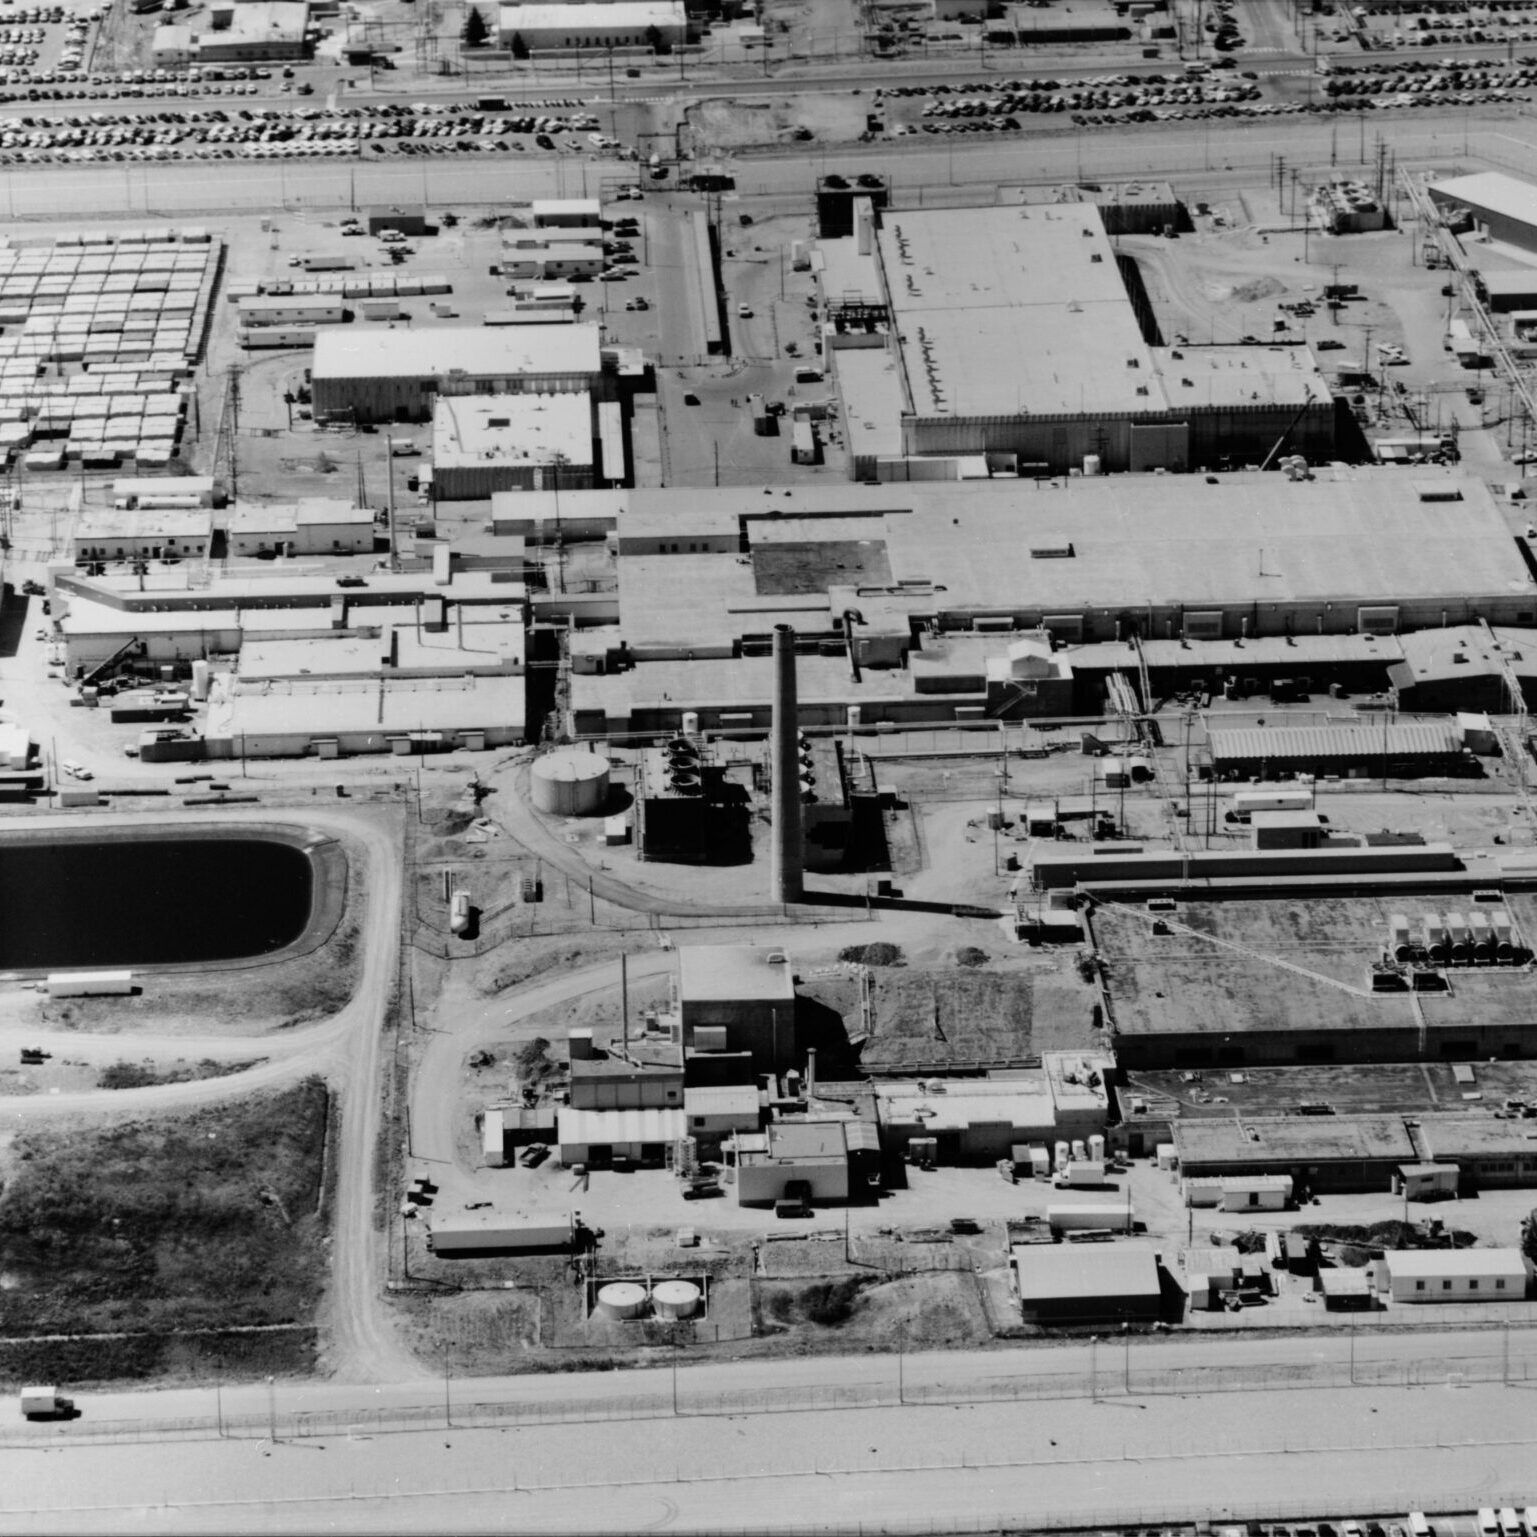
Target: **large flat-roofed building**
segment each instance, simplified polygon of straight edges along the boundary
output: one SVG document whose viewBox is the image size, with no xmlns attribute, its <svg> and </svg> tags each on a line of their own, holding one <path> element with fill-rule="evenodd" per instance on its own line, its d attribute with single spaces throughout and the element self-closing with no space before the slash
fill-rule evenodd
<svg viewBox="0 0 1537 1537">
<path fill-rule="evenodd" d="M 303 58 L 307 52 L 308 0 L 258 0 L 237 4 L 227 0 L 209 8 L 207 25 L 196 29 L 179 25 L 157 27 L 152 46 L 156 64 L 166 66 L 193 63 L 267 61 Z"/>
<path fill-rule="evenodd" d="M 1085 204 L 884 212 L 875 240 L 900 360 L 905 398 L 902 432 L 905 456 L 1004 455 L 1058 472 L 1092 463 L 1104 470 L 1184 469 L 1263 457 L 1278 443 L 1314 459 L 1334 451 L 1336 407 L 1309 351 L 1298 347 L 1154 348 L 1151 318 L 1139 319 L 1098 208 Z"/>
<path fill-rule="evenodd" d="M 1297 1190 L 1390 1191 L 1400 1165 L 1417 1161 L 1417 1150 L 1401 1116 L 1331 1116 L 1327 1117 L 1252 1117 L 1177 1122 L 1173 1135 L 1183 1177 L 1193 1179 L 1261 1174 L 1290 1174 Z"/>
<path fill-rule="evenodd" d="M 574 392 L 597 389 L 602 376 L 599 327 L 590 323 L 505 327 L 445 327 L 420 330 L 401 328 L 321 327 L 316 333 L 312 373 L 313 407 L 316 418 L 371 422 L 430 419 L 438 395 Z"/>
<path fill-rule="evenodd" d="M 964 719 L 961 713 L 1059 714 L 1078 645 L 1126 646 L 1117 669 L 1137 676 L 1131 638 L 1195 665 L 1203 643 L 1216 647 L 1213 663 L 1243 676 L 1253 657 L 1292 676 L 1311 669 L 1289 638 L 1371 637 L 1389 665 L 1402 659 L 1390 633 L 1481 620 L 1494 625 L 1531 625 L 1537 618 L 1537 590 L 1487 486 L 1450 470 L 1418 471 L 1338 470 L 1304 483 L 1267 475 L 1206 478 L 1077 477 L 1061 485 L 998 481 L 580 492 L 560 497 L 560 519 L 617 539 L 617 596 L 573 640 L 573 708 L 590 721 L 579 730 L 661 729 L 685 709 L 699 711 L 705 726 L 761 725 L 772 692 L 767 643 L 775 623 L 792 624 L 803 647 L 802 718 L 825 722 L 858 705 L 866 721 Z M 1024 676 L 1012 654 L 1021 633 L 1045 631 L 1057 645 L 1040 677 Z M 526 536 L 555 528 L 554 498 L 530 494 L 527 517 L 493 525 Z M 1078 709 L 1095 709 L 1102 700 L 1084 689 L 1074 696 Z M 1102 691 L 1110 662 L 1100 659 L 1092 687 Z"/>
<path fill-rule="evenodd" d="M 302 498 L 297 501 L 278 504 L 239 502 L 225 514 L 227 554 L 232 557 L 253 557 L 276 552 L 292 556 L 370 553 L 374 546 L 375 515 L 371 508 L 355 506 L 349 499 Z"/>
<path fill-rule="evenodd" d="M 432 467 L 435 499 L 439 502 L 486 498 L 508 490 L 583 489 L 592 485 L 595 455 L 593 405 L 588 391 L 551 394 L 439 395 L 433 410 Z"/>
<path fill-rule="evenodd" d="M 1492 239 L 1537 252 L 1537 186 L 1499 172 L 1486 172 L 1451 179 L 1431 184 L 1428 190 L 1432 201 L 1445 215 L 1468 214 Z"/>
</svg>

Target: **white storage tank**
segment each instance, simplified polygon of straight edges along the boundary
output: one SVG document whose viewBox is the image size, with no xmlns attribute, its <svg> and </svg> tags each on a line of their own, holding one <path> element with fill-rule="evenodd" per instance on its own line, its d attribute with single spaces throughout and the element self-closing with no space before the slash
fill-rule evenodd
<svg viewBox="0 0 1537 1537">
<path fill-rule="evenodd" d="M 1076 1162 L 1083 1162 L 1089 1157 L 1085 1143 L 1081 1140 L 1074 1139 L 1071 1144 L 1071 1152 L 1072 1160 Z"/>
<path fill-rule="evenodd" d="M 1055 1143 L 1053 1168 L 1058 1171 L 1065 1170 L 1070 1161 L 1070 1150 L 1068 1141 L 1059 1140 Z"/>
<path fill-rule="evenodd" d="M 601 814 L 609 798 L 610 766 L 606 757 L 586 750 L 574 749 L 553 753 L 536 761 L 531 776 L 533 805 L 540 811 L 563 816 L 588 816 Z"/>
<path fill-rule="evenodd" d="M 192 684 L 191 691 L 193 699 L 204 702 L 209 696 L 211 677 L 210 664 L 205 659 L 197 659 L 192 662 Z"/>
<path fill-rule="evenodd" d="M 694 711 L 686 711 L 682 713 L 681 728 L 682 734 L 689 737 L 698 736 L 700 728 L 699 713 Z"/>
<path fill-rule="evenodd" d="M 699 1287 L 690 1282 L 679 1280 L 669 1280 L 654 1284 L 651 1295 L 654 1314 L 659 1319 L 678 1320 L 690 1318 L 698 1311 L 701 1301 L 701 1293 Z"/>
<path fill-rule="evenodd" d="M 1103 1163 L 1105 1159 L 1105 1152 L 1106 1146 L 1105 1137 L 1101 1134 L 1092 1134 L 1088 1140 L 1089 1161 Z"/>
<path fill-rule="evenodd" d="M 603 1286 L 599 1291 L 597 1299 L 597 1311 L 605 1316 L 616 1319 L 631 1319 L 641 1316 L 646 1311 L 647 1295 L 644 1286 L 631 1282 L 614 1282 Z"/>
<path fill-rule="evenodd" d="M 1086 477 L 1096 477 L 1100 475 L 1102 466 L 1101 456 L 1097 454 L 1087 454 L 1083 456 L 1082 467 L 1082 474 Z"/>
</svg>

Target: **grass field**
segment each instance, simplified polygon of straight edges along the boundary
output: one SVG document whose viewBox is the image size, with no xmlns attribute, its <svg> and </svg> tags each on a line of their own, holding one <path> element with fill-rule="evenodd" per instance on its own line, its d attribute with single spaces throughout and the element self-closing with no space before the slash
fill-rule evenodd
<svg viewBox="0 0 1537 1537">
<path fill-rule="evenodd" d="M 315 1356 L 313 1318 L 325 1279 L 323 1169 L 330 1118 L 329 1092 L 318 1079 L 298 1086 L 181 1116 L 148 1118 L 104 1127 L 27 1130 L 0 1155 L 0 1282 L 5 1300 L 0 1378 L 71 1382 L 307 1370 Z"/>
</svg>

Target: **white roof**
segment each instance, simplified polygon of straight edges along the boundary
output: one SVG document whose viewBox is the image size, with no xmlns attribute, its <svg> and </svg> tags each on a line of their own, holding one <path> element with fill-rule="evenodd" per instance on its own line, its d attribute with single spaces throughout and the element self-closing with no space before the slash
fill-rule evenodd
<svg viewBox="0 0 1537 1537">
<path fill-rule="evenodd" d="M 926 1131 L 957 1130 L 970 1125 L 1007 1122 L 1016 1127 L 1050 1127 L 1055 1123 L 1055 1106 L 1044 1073 L 1022 1081 L 955 1080 L 933 1085 L 942 1091 L 932 1092 L 915 1082 L 877 1083 L 875 1093 L 882 1121 L 889 1125 L 922 1124 Z"/>
<path fill-rule="evenodd" d="M 583 390 L 559 393 L 438 396 L 435 404 L 432 427 L 434 469 L 482 464 L 552 464 L 559 455 L 562 463 L 589 468 L 593 461 L 593 422 L 590 392 Z"/>
<path fill-rule="evenodd" d="M 579 1145 L 677 1142 L 686 1134 L 686 1112 L 682 1109 L 585 1110 L 562 1107 L 557 1114 L 557 1140 L 562 1146 Z"/>
<path fill-rule="evenodd" d="M 1161 1295 L 1157 1253 L 1150 1245 L 1139 1243 L 1117 1243 L 1093 1245 L 1017 1245 L 1011 1250 L 1022 1303 L 1048 1300 Z"/>
<path fill-rule="evenodd" d="M 1499 172 L 1486 172 L 1451 179 L 1431 184 L 1430 193 L 1437 199 L 1454 201 L 1479 209 L 1537 225 L 1537 186 Z"/>
<path fill-rule="evenodd" d="M 420 377 L 444 378 L 459 370 L 472 378 L 512 378 L 529 374 L 597 376 L 601 370 L 600 334 L 598 325 L 563 323 L 502 329 L 476 326 L 411 329 L 373 329 L 351 326 L 318 328 L 315 336 L 313 378 Z"/>
<path fill-rule="evenodd" d="M 792 1001 L 794 997 L 793 967 L 783 949 L 738 945 L 682 946 L 678 949 L 679 996 L 684 1002 L 694 999 L 717 1001 Z"/>
<path fill-rule="evenodd" d="M 522 28 L 533 31 L 567 28 L 573 32 L 642 30 L 648 26 L 683 28 L 687 22 L 683 0 L 612 0 L 599 6 L 577 1 L 569 4 L 511 4 L 500 7 L 500 26 L 505 32 Z"/>
<path fill-rule="evenodd" d="M 1392 1276 L 1408 1278 L 1476 1278 L 1493 1277 L 1520 1278 L 1524 1284 L 1528 1267 L 1519 1250 L 1512 1248 L 1487 1249 L 1472 1248 L 1459 1250 L 1443 1249 L 1390 1251 L 1383 1256 Z"/>
<path fill-rule="evenodd" d="M 144 539 L 168 537 L 184 538 L 209 537 L 212 529 L 212 510 L 205 507 L 188 509 L 147 508 L 134 511 L 118 509 L 85 512 L 79 518 L 73 535 L 76 542 L 106 539 Z"/>
</svg>

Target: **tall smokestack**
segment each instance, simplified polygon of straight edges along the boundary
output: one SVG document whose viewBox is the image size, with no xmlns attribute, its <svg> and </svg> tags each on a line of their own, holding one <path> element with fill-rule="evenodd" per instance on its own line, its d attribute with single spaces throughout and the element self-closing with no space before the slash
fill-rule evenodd
<svg viewBox="0 0 1537 1537">
<path fill-rule="evenodd" d="M 785 903 L 800 901 L 803 895 L 802 813 L 799 782 L 798 735 L 798 708 L 794 629 L 784 624 L 775 626 L 773 643 L 774 683 L 770 768 L 772 784 L 772 881 L 776 901 Z"/>
</svg>

